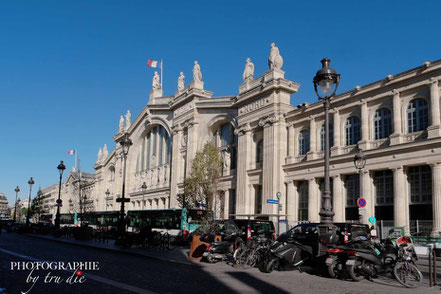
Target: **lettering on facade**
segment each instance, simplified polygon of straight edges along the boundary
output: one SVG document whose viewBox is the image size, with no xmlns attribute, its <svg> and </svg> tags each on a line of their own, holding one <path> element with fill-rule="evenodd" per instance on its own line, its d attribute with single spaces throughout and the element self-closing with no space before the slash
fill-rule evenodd
<svg viewBox="0 0 441 294">
<path fill-rule="evenodd" d="M 261 108 L 264 106 L 269 103 L 269 98 L 263 98 L 258 100 L 257 100 L 246 105 L 239 109 L 239 114 L 245 114 L 250 112 Z"/>
<path fill-rule="evenodd" d="M 175 115 L 175 116 L 179 116 L 184 113 L 192 109 L 193 107 L 194 109 L 194 103 L 188 103 L 186 104 L 181 107 L 177 109 L 176 108 Z"/>
</svg>

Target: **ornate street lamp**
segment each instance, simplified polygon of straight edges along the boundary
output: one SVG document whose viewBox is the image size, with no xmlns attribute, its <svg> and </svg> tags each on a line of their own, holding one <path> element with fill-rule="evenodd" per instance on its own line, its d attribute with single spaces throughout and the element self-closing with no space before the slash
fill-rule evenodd
<svg viewBox="0 0 441 294">
<path fill-rule="evenodd" d="M 16 222 L 17 206 L 18 194 L 20 191 L 19 186 L 17 186 L 14 191 L 16 192 L 16 195 L 15 208 L 13 221 Z"/>
<path fill-rule="evenodd" d="M 359 175 L 359 197 L 363 196 L 362 195 L 362 171 L 365 166 L 366 162 L 366 158 L 363 152 L 362 151 L 359 147 L 358 152 L 354 157 L 354 161 L 353 159 L 354 165 L 358 171 Z M 363 216 L 362 216 L 359 211 L 359 221 L 361 224 L 363 220 Z"/>
<path fill-rule="evenodd" d="M 331 232 L 335 233 L 336 229 L 333 223 L 333 218 L 334 214 L 332 206 L 330 186 L 329 165 L 330 167 L 329 159 L 330 155 L 329 148 L 329 117 L 330 99 L 334 96 L 340 81 L 340 75 L 333 69 L 329 67 L 330 59 L 325 58 L 321 60 L 322 68 L 318 71 L 313 79 L 314 89 L 320 101 L 323 101 L 325 112 L 325 135 L 324 158 L 324 176 L 325 184 L 321 209 L 319 214 L 321 218 L 321 224 L 318 226 L 319 230 L 319 235 L 323 235 Z M 324 244 L 320 244 L 320 253 L 325 253 L 326 248 Z"/>
<path fill-rule="evenodd" d="M 107 212 L 107 208 L 108 204 L 107 203 L 110 193 L 109 189 L 107 189 L 105 193 L 106 197 L 105 202 L 106 206 L 106 210 Z"/>
<path fill-rule="evenodd" d="M 30 207 L 31 199 L 32 185 L 35 183 L 32 177 L 31 177 L 29 181 L 28 182 L 28 183 L 30 187 L 29 198 L 28 205 L 27 216 L 26 223 L 26 227 L 28 227 L 29 229 L 30 221 L 29 219 L 30 215 Z"/>
<path fill-rule="evenodd" d="M 124 234 L 125 230 L 125 221 L 124 219 L 125 215 L 124 206 L 125 202 L 129 202 L 130 200 L 129 198 L 125 198 L 125 187 L 126 165 L 126 161 L 130 146 L 133 144 L 130 138 L 128 133 L 125 133 L 120 142 L 121 146 L 122 146 L 123 162 L 123 168 L 122 189 L 122 193 L 121 198 L 117 198 L 116 201 L 121 203 L 120 220 L 119 231 L 121 235 Z"/>
<path fill-rule="evenodd" d="M 60 178 L 59 179 L 59 191 L 58 200 L 56 201 L 57 205 L 57 209 L 55 222 L 55 226 L 58 230 L 60 227 L 60 220 L 61 222 L 60 215 L 60 207 L 62 204 L 61 195 L 61 191 L 62 177 L 63 173 L 66 168 L 62 161 L 59 162 L 61 163 L 57 166 L 57 170 L 58 168 Z"/>
<path fill-rule="evenodd" d="M 143 185 L 141 186 L 143 193 L 143 199 L 142 201 L 143 205 L 143 209 L 145 208 L 144 206 L 145 202 L 144 198 L 147 188 L 146 182 L 143 182 Z"/>
</svg>

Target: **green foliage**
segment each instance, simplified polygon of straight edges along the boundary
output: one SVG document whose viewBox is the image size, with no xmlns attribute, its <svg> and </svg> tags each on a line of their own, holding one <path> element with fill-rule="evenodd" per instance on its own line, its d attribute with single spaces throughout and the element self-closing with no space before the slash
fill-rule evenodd
<svg viewBox="0 0 441 294">
<path fill-rule="evenodd" d="M 213 206 L 213 201 L 219 179 L 221 175 L 223 160 L 218 148 L 209 142 L 205 144 L 203 150 L 196 153 L 192 163 L 192 168 L 190 176 L 185 179 L 184 184 L 184 194 L 178 197 L 178 202 L 182 207 L 186 207 L 188 209 L 197 208 L 199 203 L 205 203 L 208 210 L 212 212 Z M 209 219 L 211 214 L 206 214 Z"/>
</svg>

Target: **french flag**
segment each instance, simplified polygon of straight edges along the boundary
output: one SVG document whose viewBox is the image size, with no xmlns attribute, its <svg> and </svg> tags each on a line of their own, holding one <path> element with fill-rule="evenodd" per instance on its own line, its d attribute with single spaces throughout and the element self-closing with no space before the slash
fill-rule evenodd
<svg viewBox="0 0 441 294">
<path fill-rule="evenodd" d="M 149 59 L 147 63 L 148 66 L 154 68 L 156 68 L 158 63 L 159 62 L 151 59 Z"/>
<path fill-rule="evenodd" d="M 76 150 L 69 150 L 67 151 L 68 155 L 74 155 L 75 151 Z"/>
</svg>

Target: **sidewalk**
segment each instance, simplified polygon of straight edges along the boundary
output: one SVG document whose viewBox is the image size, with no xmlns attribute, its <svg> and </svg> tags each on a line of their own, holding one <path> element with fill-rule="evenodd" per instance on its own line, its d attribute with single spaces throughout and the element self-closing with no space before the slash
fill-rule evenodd
<svg viewBox="0 0 441 294">
<path fill-rule="evenodd" d="M 194 263 L 188 258 L 189 248 L 184 247 L 180 246 L 172 246 L 169 250 L 153 249 L 129 248 L 124 248 L 114 245 L 115 240 L 109 240 L 108 242 L 88 241 L 83 241 L 65 238 L 66 237 L 60 237 L 58 238 L 50 235 L 30 234 L 25 234 L 28 236 L 43 239 L 79 246 L 100 249 L 126 254 L 141 256 L 152 258 L 164 261 L 189 265 Z"/>
</svg>

